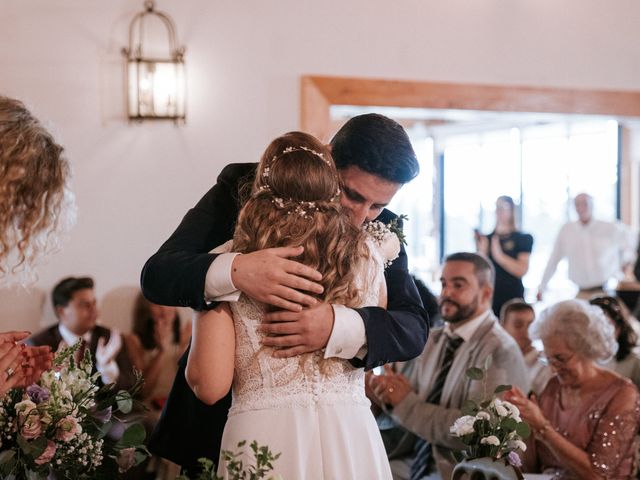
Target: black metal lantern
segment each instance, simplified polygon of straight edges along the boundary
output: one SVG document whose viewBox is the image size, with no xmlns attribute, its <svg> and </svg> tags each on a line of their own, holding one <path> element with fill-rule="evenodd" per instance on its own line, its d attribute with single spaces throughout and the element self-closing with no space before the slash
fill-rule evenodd
<svg viewBox="0 0 640 480">
<path fill-rule="evenodd" d="M 129 26 L 129 47 L 121 49 L 126 58 L 127 66 L 127 96 L 128 116 L 130 120 L 165 119 L 177 121 L 185 121 L 186 87 L 184 57 L 185 47 L 177 47 L 175 28 L 173 21 L 168 15 L 155 9 L 155 2 L 151 0 L 144 1 L 145 10 L 135 15 Z M 146 23 L 153 18 L 160 20 L 167 30 L 169 42 L 169 53 L 166 58 L 151 58 L 145 55 L 143 44 Z"/>
</svg>

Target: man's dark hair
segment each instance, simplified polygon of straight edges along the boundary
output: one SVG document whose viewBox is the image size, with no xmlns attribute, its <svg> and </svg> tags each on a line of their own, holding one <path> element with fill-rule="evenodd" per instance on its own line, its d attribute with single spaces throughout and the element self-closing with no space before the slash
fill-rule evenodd
<svg viewBox="0 0 640 480">
<path fill-rule="evenodd" d="M 500 310 L 500 324 L 504 326 L 507 316 L 511 313 L 515 312 L 530 311 L 535 314 L 534 308 L 526 302 L 521 298 L 515 298 L 508 301 L 503 304 Z"/>
<path fill-rule="evenodd" d="M 67 277 L 56 284 L 52 292 L 52 301 L 54 309 L 59 306 L 67 306 L 76 291 L 87 289 L 94 289 L 94 282 L 92 278 L 88 277 Z"/>
<path fill-rule="evenodd" d="M 474 272 L 478 280 L 480 286 L 490 285 L 492 289 L 494 286 L 495 270 L 492 264 L 484 257 L 475 253 L 467 252 L 458 252 L 447 256 L 444 262 L 459 261 L 471 263 L 474 267 Z"/>
<path fill-rule="evenodd" d="M 337 169 L 343 169 L 351 166 L 355 166 L 366 172 L 376 175 L 392 182 L 403 184 L 408 182 L 417 176 L 419 172 L 419 166 L 416 155 L 407 134 L 401 125 L 389 118 L 379 114 L 372 113 L 353 117 L 344 124 L 331 140 L 332 153 Z"/>
</svg>

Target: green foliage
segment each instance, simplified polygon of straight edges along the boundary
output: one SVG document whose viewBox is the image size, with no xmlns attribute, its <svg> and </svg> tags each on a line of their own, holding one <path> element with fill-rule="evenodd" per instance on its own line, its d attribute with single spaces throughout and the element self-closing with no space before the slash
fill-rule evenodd
<svg viewBox="0 0 640 480">
<path fill-rule="evenodd" d="M 243 451 L 233 452 L 224 450 L 220 453 L 225 463 L 225 467 L 231 480 L 247 480 L 272 479 L 275 477 L 266 477 L 273 469 L 273 463 L 280 457 L 280 453 L 274 455 L 267 446 L 261 446 L 254 440 L 250 445 L 254 461 L 245 462 L 243 459 L 246 455 Z M 202 465 L 202 470 L 197 477 L 191 478 L 183 474 L 177 477 L 176 480 L 221 480 L 224 478 L 217 475 L 214 462 L 209 459 L 202 458 L 197 461 Z M 241 449 L 246 445 L 247 441 L 242 441 L 238 443 L 237 447 Z"/>
<path fill-rule="evenodd" d="M 400 226 L 400 221 L 408 221 L 408 216 L 403 214 L 394 219 L 389 222 L 388 227 L 389 231 L 397 235 L 401 245 L 407 245 L 406 238 L 404 232 Z"/>
</svg>

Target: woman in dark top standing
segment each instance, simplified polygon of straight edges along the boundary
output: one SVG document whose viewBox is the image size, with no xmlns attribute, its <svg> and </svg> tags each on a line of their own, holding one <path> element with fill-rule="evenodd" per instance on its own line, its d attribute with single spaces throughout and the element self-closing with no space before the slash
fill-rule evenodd
<svg viewBox="0 0 640 480">
<path fill-rule="evenodd" d="M 529 266 L 529 259 L 533 244 L 533 237 L 529 234 L 517 231 L 515 219 L 515 205 L 513 199 L 508 196 L 499 196 L 496 202 L 496 225 L 494 231 L 485 236 L 476 231 L 475 236 L 477 251 L 485 255 L 490 259 L 496 270 L 493 303 L 492 307 L 495 314 L 499 316 L 502 305 L 511 298 L 524 298 L 524 287 L 521 278 L 527 273 Z"/>
</svg>

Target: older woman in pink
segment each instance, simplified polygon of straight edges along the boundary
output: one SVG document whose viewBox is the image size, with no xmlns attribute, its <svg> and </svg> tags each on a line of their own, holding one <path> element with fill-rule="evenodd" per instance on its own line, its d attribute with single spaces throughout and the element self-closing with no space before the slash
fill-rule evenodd
<svg viewBox="0 0 640 480">
<path fill-rule="evenodd" d="M 522 417 L 531 427 L 534 433 L 526 457 L 527 470 L 555 474 L 554 478 L 587 480 L 592 479 L 634 479 L 634 459 L 640 415 L 640 395 L 636 387 L 628 380 L 598 365 L 595 361 L 610 358 L 615 348 L 614 329 L 601 310 L 581 300 L 568 300 L 557 304 L 544 311 L 539 320 L 533 327 L 534 335 L 542 340 L 546 356 L 556 375 L 549 382 L 539 398 L 528 399 L 516 388 L 506 395 L 507 399 L 519 407 Z"/>
</svg>

